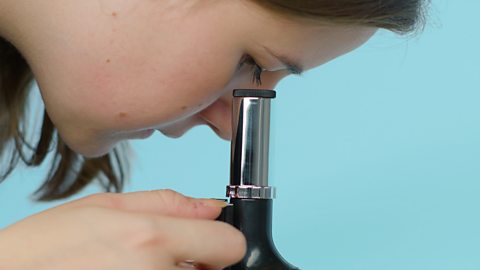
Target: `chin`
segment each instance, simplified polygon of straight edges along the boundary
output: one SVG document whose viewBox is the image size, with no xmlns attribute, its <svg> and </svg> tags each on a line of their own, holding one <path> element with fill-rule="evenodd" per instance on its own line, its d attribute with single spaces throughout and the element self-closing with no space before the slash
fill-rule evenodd
<svg viewBox="0 0 480 270">
<path fill-rule="evenodd" d="M 98 158 L 103 156 L 109 153 L 113 148 L 114 147 L 102 147 L 98 148 L 86 147 L 74 147 L 76 146 L 71 147 L 69 146 L 73 151 L 85 157 L 86 158 Z"/>
<path fill-rule="evenodd" d="M 114 148 L 115 144 L 112 142 L 104 142 L 100 143 L 99 141 L 95 140 L 86 140 L 81 142 L 77 141 L 74 141 L 66 139 L 66 140 L 62 138 L 67 146 L 74 152 L 83 156 L 87 158 L 97 158 L 103 156 L 107 154 Z"/>
</svg>

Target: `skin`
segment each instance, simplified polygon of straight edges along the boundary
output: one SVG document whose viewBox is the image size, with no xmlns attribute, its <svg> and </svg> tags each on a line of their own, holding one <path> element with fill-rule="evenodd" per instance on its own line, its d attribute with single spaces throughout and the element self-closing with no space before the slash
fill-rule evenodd
<svg viewBox="0 0 480 270">
<path fill-rule="evenodd" d="M 10 41 L 25 57 L 31 67 L 38 84 L 48 113 L 64 141 L 75 151 L 88 157 L 95 157 L 107 153 L 121 140 L 147 137 L 155 129 L 171 137 L 179 137 L 194 125 L 207 124 L 223 139 L 230 140 L 231 94 L 235 88 L 271 89 L 289 73 L 285 66 L 266 51 L 272 51 L 296 60 L 307 71 L 361 46 L 377 29 L 358 26 L 343 26 L 327 23 L 314 25 L 299 19 L 286 19 L 248 1 L 194 0 L 185 1 L 109 0 L 62 1 L 0 0 L 0 35 Z M 227 224 L 213 220 L 220 212 L 220 207 L 210 200 L 188 198 L 171 191 L 155 191 L 132 194 L 101 194 L 74 201 L 29 217 L 0 231 L 0 269 L 26 270 L 59 269 L 123 269 L 127 270 L 180 269 L 185 266 L 184 261 L 195 260 L 198 269 L 222 269 L 240 260 L 245 255 L 245 239 L 239 231 Z M 245 55 L 250 55 L 265 71 L 261 74 L 262 86 L 252 82 L 252 66 L 238 64 Z"/>
<path fill-rule="evenodd" d="M 238 261 L 244 256 L 246 245 L 243 235 L 233 227 L 223 222 L 212 220 L 220 214 L 221 204 L 214 200 L 188 198 L 169 189 L 121 194 L 97 194 L 64 204 L 34 215 L 0 231 L 0 269 L 19 270 L 119 270 L 177 270 L 187 266 L 186 261 L 195 261 L 199 269 L 220 270 Z"/>
<path fill-rule="evenodd" d="M 155 129 L 171 137 L 179 137 L 194 125 L 207 124 L 221 137 L 227 140 L 231 137 L 230 126 L 231 91 L 236 88 L 256 88 L 273 89 L 277 83 L 290 73 L 278 60 L 266 52 L 265 48 L 296 60 L 308 70 L 348 52 L 364 43 L 377 29 L 358 26 L 315 25 L 298 20 L 287 20 L 248 1 L 191 0 L 187 1 L 127 1 L 107 0 L 85 1 L 49 1 L 48 6 L 40 1 L 1 0 L 6 7 L 1 10 L 10 12 L 2 14 L 0 34 L 10 40 L 23 54 L 31 66 L 40 88 L 48 113 L 65 142 L 75 151 L 89 157 L 104 155 L 121 140 L 146 137 Z M 245 65 L 237 71 L 240 60 L 246 54 L 251 55 L 264 70 L 261 87 L 252 82 L 252 66 Z"/>
</svg>

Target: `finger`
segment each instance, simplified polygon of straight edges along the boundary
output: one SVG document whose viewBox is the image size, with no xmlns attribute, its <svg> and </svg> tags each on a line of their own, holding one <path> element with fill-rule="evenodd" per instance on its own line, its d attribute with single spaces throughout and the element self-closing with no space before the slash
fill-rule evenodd
<svg viewBox="0 0 480 270">
<path fill-rule="evenodd" d="M 168 217 L 159 217 L 156 223 L 160 232 L 169 232 L 165 237 L 169 245 L 165 245 L 170 253 L 177 263 L 188 261 L 192 261 L 206 269 L 222 269 L 239 261 L 244 257 L 246 250 L 246 240 L 242 233 L 230 225 L 223 222 L 206 220 L 181 219 Z"/>
<path fill-rule="evenodd" d="M 189 218 L 214 219 L 219 216 L 221 209 L 227 204 L 222 201 L 210 199 L 198 199 L 186 196 L 171 190 L 166 189 L 164 190 L 158 190 L 135 192 L 119 194 L 117 193 L 103 193 L 91 195 L 71 203 L 75 206 L 84 205 L 94 205 L 128 211 L 143 213 Z"/>
<path fill-rule="evenodd" d="M 192 261 L 188 261 L 184 262 L 180 262 L 177 266 L 184 270 L 190 269 L 191 270 L 193 269 L 198 270 L 215 270 L 213 269 L 208 267 L 200 263 L 196 263 Z"/>
</svg>

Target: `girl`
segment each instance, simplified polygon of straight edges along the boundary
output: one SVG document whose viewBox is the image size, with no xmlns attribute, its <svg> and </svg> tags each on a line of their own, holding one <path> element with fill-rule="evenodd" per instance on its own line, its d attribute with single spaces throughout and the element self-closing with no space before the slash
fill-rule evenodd
<svg viewBox="0 0 480 270">
<path fill-rule="evenodd" d="M 20 159 L 30 166 L 41 165 L 55 139 L 55 156 L 46 182 L 37 191 L 37 200 L 51 200 L 68 197 L 95 180 L 101 181 L 106 191 L 121 191 L 126 175 L 122 148 L 116 145 L 128 139 L 147 137 L 157 130 L 170 137 L 179 137 L 194 125 L 208 124 L 222 139 L 230 140 L 231 91 L 236 88 L 271 89 L 285 76 L 302 73 L 363 45 L 379 27 L 405 34 L 417 29 L 421 22 L 423 3 L 419 0 L 303 0 L 223 0 L 155 1 L 139 0 L 53 1 L 0 0 L 0 145 L 4 169 L 1 180 L 5 179 Z M 36 214 L 0 231 L 0 269 L 24 270 L 63 269 L 180 269 L 186 267 L 206 269 L 221 269 L 240 260 L 245 253 L 245 241 L 241 233 L 229 225 L 214 221 L 224 204 L 213 200 L 189 198 L 168 190 L 124 194 L 106 193 L 89 196 Z M 40 137 L 34 146 L 25 139 L 25 110 L 30 81 L 36 78 L 46 108 Z"/>
</svg>

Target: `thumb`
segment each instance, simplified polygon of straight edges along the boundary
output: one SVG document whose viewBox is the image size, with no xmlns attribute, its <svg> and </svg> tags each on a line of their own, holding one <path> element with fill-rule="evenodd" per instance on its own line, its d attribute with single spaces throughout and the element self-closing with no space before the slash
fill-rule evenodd
<svg viewBox="0 0 480 270">
<path fill-rule="evenodd" d="M 158 190 L 134 192 L 121 194 L 117 193 L 100 193 L 88 196 L 70 203 L 70 207 L 81 206 L 98 206 L 140 213 L 145 213 L 178 217 L 187 218 L 214 219 L 219 216 L 221 209 L 227 205 L 227 203 L 219 200 L 209 199 L 199 199 L 188 197 L 169 189 Z"/>
</svg>

